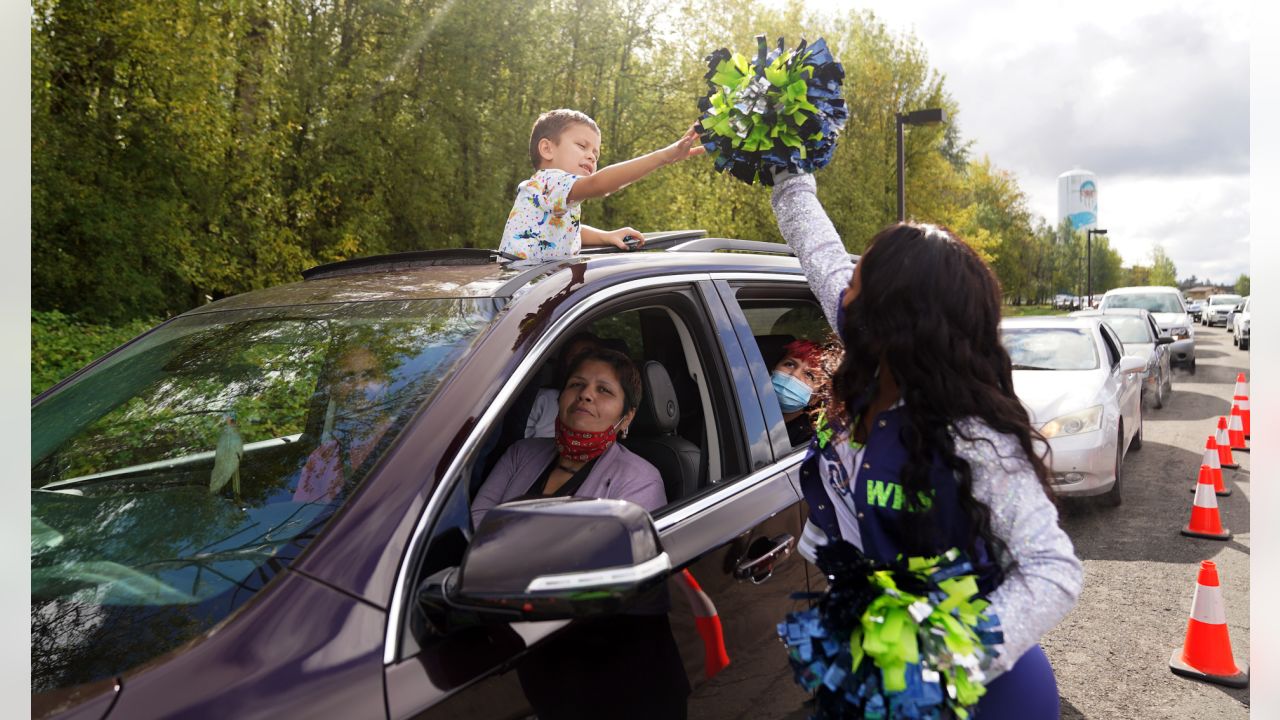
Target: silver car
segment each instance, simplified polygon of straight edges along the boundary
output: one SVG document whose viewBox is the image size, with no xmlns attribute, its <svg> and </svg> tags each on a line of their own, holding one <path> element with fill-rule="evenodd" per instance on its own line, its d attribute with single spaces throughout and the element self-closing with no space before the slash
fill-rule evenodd
<svg viewBox="0 0 1280 720">
<path fill-rule="evenodd" d="M 1071 315 L 1097 317 L 1113 329 L 1124 345 L 1124 352 L 1146 358 L 1146 366 L 1143 372 L 1142 398 L 1144 405 L 1149 403 L 1158 409 L 1163 408 L 1168 396 L 1172 391 L 1172 374 L 1169 347 L 1174 339 L 1161 331 L 1151 314 L 1144 309 L 1116 308 L 1108 311 L 1081 311 Z"/>
<path fill-rule="evenodd" d="M 1014 390 L 1030 414 L 1032 423 L 1047 440 L 1051 451 L 1050 466 L 1054 491 L 1063 496 L 1102 496 L 1107 505 L 1121 504 L 1122 468 L 1126 451 L 1142 447 L 1141 373 L 1147 364 L 1143 358 L 1125 354 L 1122 342 L 1113 330 L 1096 317 L 1057 317 L 1008 318 L 1002 321 L 1002 341 L 1012 360 Z"/>
<path fill-rule="evenodd" d="M 1159 286 L 1139 286 L 1112 289 L 1104 295 L 1100 308 L 1105 311 L 1117 308 L 1137 308 L 1144 309 L 1151 313 L 1162 331 L 1174 338 L 1170 348 L 1172 365 L 1185 367 L 1193 376 L 1196 370 L 1194 330 L 1192 321 L 1183 302 L 1182 294 L 1175 287 Z"/>
<path fill-rule="evenodd" d="M 1250 346 L 1251 332 L 1251 298 L 1245 296 L 1241 309 L 1234 314 L 1232 318 L 1233 344 L 1243 350 L 1248 350 Z"/>
<path fill-rule="evenodd" d="M 1227 327 L 1229 315 L 1243 300 L 1242 296 L 1234 294 L 1222 294 L 1209 297 L 1203 311 L 1201 323 L 1211 327 L 1218 324 Z"/>
</svg>

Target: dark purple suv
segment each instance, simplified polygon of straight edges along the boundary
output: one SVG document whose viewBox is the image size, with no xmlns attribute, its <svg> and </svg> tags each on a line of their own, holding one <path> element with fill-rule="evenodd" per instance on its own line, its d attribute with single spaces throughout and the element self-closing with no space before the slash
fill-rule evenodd
<svg viewBox="0 0 1280 720">
<path fill-rule="evenodd" d="M 654 234 L 647 252 L 590 254 L 564 261 L 524 265 L 482 250 L 433 251 L 350 261 L 313 269 L 301 282 L 229 298 L 176 316 L 36 398 L 32 411 L 31 657 L 34 717 L 92 718 L 410 718 L 524 718 L 532 715 L 527 681 L 543 647 L 593 633 L 594 624 L 656 602 L 666 609 L 676 654 L 666 667 L 634 667 L 634 678 L 679 674 L 689 682 L 688 717 L 787 715 L 805 699 L 792 683 L 774 625 L 799 604 L 789 597 L 821 582 L 814 568 L 791 554 L 805 517 L 796 480 L 803 447 L 792 447 L 769 376 L 791 338 L 825 339 L 829 331 L 796 263 L 783 245 L 705 238 L 701 232 Z M 528 501 L 499 508 L 473 529 L 468 506 L 504 448 L 523 437 L 537 391 L 554 386 L 555 361 L 571 335 L 588 330 L 647 369 L 646 399 L 627 444 L 660 469 L 669 504 L 651 515 L 626 502 L 595 500 Z M 708 681 L 702 622 L 718 615 L 730 664 Z M 568 552 L 543 541 L 567 533 L 581 538 Z M 686 568 L 701 586 L 703 597 L 677 587 Z M 563 693 L 583 691 L 573 678 L 561 678 Z"/>
</svg>

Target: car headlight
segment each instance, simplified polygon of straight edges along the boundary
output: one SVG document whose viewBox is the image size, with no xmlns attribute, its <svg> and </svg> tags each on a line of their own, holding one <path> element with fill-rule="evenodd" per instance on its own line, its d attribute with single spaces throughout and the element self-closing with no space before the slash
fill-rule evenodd
<svg viewBox="0 0 1280 720">
<path fill-rule="evenodd" d="M 1099 405 L 1084 410 L 1055 418 L 1042 426 L 1041 433 L 1045 438 L 1078 434 L 1100 429 L 1103 411 L 1103 407 Z"/>
<path fill-rule="evenodd" d="M 1191 330 L 1189 326 L 1176 326 L 1169 329 L 1170 335 L 1176 340 L 1190 339 L 1191 335 Z"/>
</svg>

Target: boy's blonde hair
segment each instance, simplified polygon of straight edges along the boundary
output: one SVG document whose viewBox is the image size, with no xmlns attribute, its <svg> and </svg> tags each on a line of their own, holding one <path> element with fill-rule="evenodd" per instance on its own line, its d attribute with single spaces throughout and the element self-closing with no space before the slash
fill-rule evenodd
<svg viewBox="0 0 1280 720">
<path fill-rule="evenodd" d="M 600 131 L 596 122 L 587 115 L 579 111 L 570 109 L 555 109 L 541 114 L 535 122 L 532 129 L 529 146 L 531 163 L 535 170 L 541 169 L 542 160 L 538 148 L 540 141 L 545 138 L 558 144 L 561 134 L 572 124 L 581 124 L 589 126 L 599 135 Z"/>
</svg>

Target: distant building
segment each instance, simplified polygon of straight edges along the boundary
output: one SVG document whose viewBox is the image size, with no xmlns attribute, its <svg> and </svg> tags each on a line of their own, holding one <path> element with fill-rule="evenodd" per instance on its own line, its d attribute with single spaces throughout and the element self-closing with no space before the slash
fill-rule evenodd
<svg viewBox="0 0 1280 720">
<path fill-rule="evenodd" d="M 1098 209 L 1097 182 L 1095 174 L 1087 170 L 1076 168 L 1058 176 L 1058 225 L 1065 219 L 1070 220 L 1074 230 L 1092 229 L 1097 227 L 1098 221 L 1097 213 Z"/>
<path fill-rule="evenodd" d="M 1211 296 L 1226 293 L 1227 289 L 1215 286 L 1197 286 L 1189 288 L 1184 292 L 1184 296 L 1191 300 L 1203 300 Z"/>
</svg>

